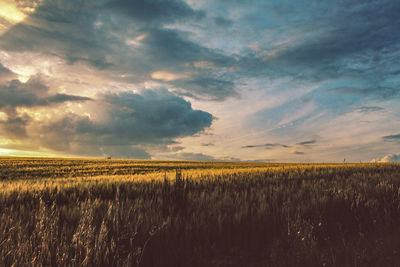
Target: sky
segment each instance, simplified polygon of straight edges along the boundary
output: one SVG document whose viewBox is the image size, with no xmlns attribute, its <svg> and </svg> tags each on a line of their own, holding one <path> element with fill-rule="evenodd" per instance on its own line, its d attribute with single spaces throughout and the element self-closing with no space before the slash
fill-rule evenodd
<svg viewBox="0 0 400 267">
<path fill-rule="evenodd" d="M 240 161 L 281 162 L 344 162 L 400 161 L 400 2 L 389 0 L 339 0 L 335 1 L 249 0 L 87 0 L 0 0 L 0 156 L 105 157 L 147 159 Z"/>
</svg>

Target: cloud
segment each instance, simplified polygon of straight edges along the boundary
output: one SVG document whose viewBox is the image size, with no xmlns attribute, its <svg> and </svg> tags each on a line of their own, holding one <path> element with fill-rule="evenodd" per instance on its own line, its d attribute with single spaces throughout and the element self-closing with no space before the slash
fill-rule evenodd
<svg viewBox="0 0 400 267">
<path fill-rule="evenodd" d="M 275 97 L 286 97 L 287 99 L 281 103 L 261 109 L 252 114 L 246 122 L 246 126 L 258 129 L 268 129 L 270 134 L 277 136 L 275 137 L 287 136 L 293 139 L 301 138 L 304 136 L 312 136 L 323 130 L 323 125 L 341 116 L 351 116 L 350 114 L 354 112 L 358 112 L 358 118 L 375 112 L 374 116 L 383 116 L 384 112 L 379 112 L 386 109 L 373 105 L 367 105 L 372 103 L 376 103 L 376 100 L 370 99 L 370 101 L 356 95 L 347 94 L 337 90 L 337 88 L 343 88 L 342 84 L 347 84 L 347 82 L 341 81 L 336 81 L 326 84 L 319 84 L 310 89 L 303 85 L 305 89 L 299 88 L 298 96 L 292 97 L 294 89 L 291 90 L 279 87 L 278 89 L 285 92 L 273 92 Z"/>
<path fill-rule="evenodd" d="M 216 25 L 224 28 L 229 27 L 231 27 L 233 25 L 233 21 L 222 17 L 218 17 L 214 18 L 214 21 Z"/>
<path fill-rule="evenodd" d="M 211 125 L 213 118 L 211 114 L 198 110 L 193 110 L 190 103 L 164 89 L 155 91 L 144 90 L 139 94 L 129 92 L 119 93 L 110 93 L 99 95 L 94 104 L 98 107 L 97 113 L 103 115 L 97 120 L 86 116 L 70 113 L 66 114 L 61 118 L 44 123 L 32 131 L 36 131 L 40 136 L 41 145 L 47 148 L 59 151 L 64 151 L 74 154 L 84 154 L 93 155 L 106 154 L 115 157 L 137 157 L 148 157 L 147 147 L 154 145 L 167 145 L 175 143 L 174 139 L 179 137 L 190 136 L 202 131 Z"/>
<path fill-rule="evenodd" d="M 300 145 L 306 146 L 304 145 L 307 145 L 314 144 L 318 141 L 314 140 L 306 140 L 308 141 L 303 141 L 295 144 Z"/>
<path fill-rule="evenodd" d="M 310 116 L 310 113 L 314 112 L 315 109 L 313 101 L 304 102 L 299 98 L 295 98 L 276 106 L 264 108 L 255 112 L 246 123 L 251 127 L 264 128 L 278 130 L 283 131 L 278 135 L 286 134 L 289 132 L 283 127 L 288 126 L 293 126 L 297 123 L 301 122 Z M 313 98 L 313 94 L 309 97 Z M 322 98 L 321 101 L 325 101 Z M 308 97 L 308 94 L 305 96 Z"/>
<path fill-rule="evenodd" d="M 76 102 L 80 103 L 91 100 L 91 98 L 73 95 L 58 93 L 51 93 L 52 90 L 47 86 L 39 76 L 30 78 L 26 83 L 22 83 L 18 80 L 13 80 L 9 81 L 6 78 L 0 85 L 0 111 L 7 115 L 0 122 L 0 130 L 3 136 L 13 139 L 27 139 L 29 135 L 27 128 L 33 122 L 33 118 L 25 112 L 18 111 L 18 108 L 28 108 L 28 109 L 40 107 L 42 108 L 67 102 Z M 15 76 L 15 74 L 9 70 L 3 67 L 0 71 L 8 73 L 8 78 Z"/>
<path fill-rule="evenodd" d="M 213 143 L 204 143 L 201 145 L 207 147 L 210 146 L 215 146 L 215 144 Z"/>
<path fill-rule="evenodd" d="M 181 22 L 190 19 L 202 19 L 205 15 L 204 11 L 195 10 L 190 7 L 186 2 L 178 0 L 171 0 L 167 1 L 157 0 L 118 0 L 116 1 L 112 1 L 106 6 L 116 10 L 132 18 L 136 21 L 144 23 L 147 25 L 152 24 L 160 24 L 171 23 L 180 21 Z"/>
<path fill-rule="evenodd" d="M 384 136 L 381 138 L 385 141 L 396 141 L 400 142 L 400 134 L 397 134 L 393 135 Z"/>
<path fill-rule="evenodd" d="M 105 41 L 103 38 L 93 31 L 93 24 L 97 17 L 92 13 L 95 9 L 96 5 L 87 3 L 83 5 L 78 1 L 45 1 L 36 8 L 35 12 L 31 14 L 22 22 L 10 28 L 7 32 L 3 34 L 0 43 L 0 47 L 8 51 L 16 51 L 21 52 L 25 51 L 34 52 L 39 52 L 56 55 L 72 63 L 79 60 L 85 60 L 95 65 L 96 63 L 103 67 L 106 63 L 105 56 L 109 50 Z"/>
<path fill-rule="evenodd" d="M 0 128 L 2 132 L 4 132 L 7 137 L 13 139 L 22 139 L 27 137 L 28 135 L 27 134 L 26 127 L 31 120 L 31 117 L 25 114 L 21 116 L 10 116 L 5 120 L 4 121 L 0 121 Z"/>
<path fill-rule="evenodd" d="M 168 152 L 169 151 L 175 152 L 180 151 L 186 148 L 182 146 L 169 146 L 168 148 Z"/>
<path fill-rule="evenodd" d="M 242 148 L 251 148 L 260 147 L 260 145 L 246 145 L 244 146 L 240 147 Z"/>
<path fill-rule="evenodd" d="M 50 103 L 60 103 L 68 101 L 84 101 L 93 100 L 93 99 L 86 97 L 79 96 L 73 95 L 64 94 L 56 93 L 55 95 L 49 96 L 47 100 L 49 104 Z"/>
<path fill-rule="evenodd" d="M 241 159 L 236 157 L 224 156 L 226 157 L 222 157 L 218 158 L 217 162 L 218 161 L 229 162 L 241 162 Z"/>
<path fill-rule="evenodd" d="M 87 64 L 99 70 L 103 71 L 102 75 L 114 80 L 122 80 L 138 84 L 152 79 L 170 87 L 176 86 L 185 95 L 213 100 L 222 100 L 237 95 L 235 90 L 234 77 L 222 74 L 229 72 L 225 68 L 231 68 L 236 61 L 234 57 L 225 54 L 220 50 L 210 48 L 192 40 L 187 32 L 177 29 L 165 28 L 164 24 L 181 22 L 192 19 L 196 20 L 205 16 L 205 12 L 194 10 L 183 1 L 122 1 L 110 1 L 106 3 L 99 1 L 88 2 L 83 5 L 78 1 L 44 1 L 25 21 L 10 28 L 2 37 L 0 41 L 0 49 L 17 52 L 34 52 L 53 55 L 61 58 L 71 65 L 79 63 Z M 194 62 L 208 62 L 212 65 L 220 68 L 218 72 L 212 72 L 207 69 L 199 69 L 194 66 Z M 121 73 L 128 74 L 129 78 L 122 78 Z M 166 76 L 158 74 L 171 74 Z"/>
<path fill-rule="evenodd" d="M 398 117 L 397 99 L 400 91 L 399 65 L 400 37 L 397 33 L 400 26 L 400 3 L 388 0 L 344 1 L 314 2 L 310 4 L 291 0 L 257 2 L 254 6 L 242 1 L 122 0 L 79 1 L 75 0 L 43 0 L 34 5 L 17 24 L 4 24 L 5 30 L 0 39 L 0 130 L 3 137 L 55 150 L 94 155 L 108 154 L 147 157 L 153 153 L 164 153 L 161 147 L 187 136 L 202 136 L 214 119 L 210 113 L 222 119 L 213 125 L 213 140 L 220 140 L 209 153 L 213 156 L 225 154 L 228 141 L 231 148 L 243 146 L 234 157 L 263 157 L 266 149 L 272 158 L 291 158 L 290 149 L 316 148 L 307 151 L 307 157 L 317 159 L 316 152 L 329 157 L 348 147 L 361 154 L 360 144 L 380 137 L 385 141 L 397 141 L 394 136 L 383 136 L 392 132 L 397 133 L 396 124 Z M 301 142 L 306 137 L 318 136 L 332 146 L 315 146 Z M 276 144 L 243 143 L 243 139 L 250 136 L 256 140 L 273 140 Z M 369 145 L 378 151 L 387 151 L 388 142 L 377 142 Z M 210 149 L 200 144 L 208 142 L 207 138 L 200 137 L 195 152 L 205 152 Z M 26 83 L 21 82 L 36 74 L 46 78 L 35 83 L 34 77 Z M 187 140 L 178 141 L 189 152 L 193 143 Z M 170 93 L 161 93 L 153 88 L 166 87 Z M 204 111 L 194 110 L 187 99 Z M 234 109 L 240 110 L 239 115 L 232 114 Z M 152 94 L 140 88 L 151 89 Z M 369 120 L 369 125 L 360 122 Z"/>
<path fill-rule="evenodd" d="M 5 67 L 0 63 L 0 83 L 2 83 L 2 82 L 7 80 L 10 79 L 14 78 L 16 76 L 15 73 L 14 73 L 7 68 Z"/>
<path fill-rule="evenodd" d="M 377 98 L 386 99 L 396 96 L 399 92 L 397 88 L 382 86 L 378 85 L 372 86 L 368 85 L 366 86 L 359 87 L 353 86 L 344 86 L 336 88 L 332 88 L 331 90 L 339 93 L 343 95 L 351 95 L 364 97 L 368 97 L 373 96 Z"/>
<path fill-rule="evenodd" d="M 0 66 L 0 74 L 5 74 L 3 73 L 7 74 L 5 73 L 11 73 L 11 72 L 8 68 L 4 67 L 1 63 Z"/>
<path fill-rule="evenodd" d="M 289 146 L 284 144 L 274 143 L 265 143 L 267 144 L 255 145 L 247 145 L 240 147 L 243 148 L 252 148 L 263 147 L 267 149 L 271 149 L 275 147 L 280 147 L 287 148 L 291 146 Z"/>
<path fill-rule="evenodd" d="M 267 76 L 271 78 L 290 77 L 295 80 L 311 82 L 330 81 L 334 79 L 349 79 L 357 85 L 349 87 L 342 92 L 366 97 L 381 98 L 387 99 L 398 94 L 400 81 L 394 73 L 399 69 L 392 64 L 400 58 L 398 52 L 400 40 L 399 35 L 394 34 L 400 23 L 398 13 L 400 9 L 400 3 L 391 1 L 354 1 L 350 4 L 342 2 L 314 4 L 312 8 L 302 4 L 288 1 L 284 1 L 281 5 L 266 4 L 257 16 L 264 12 L 272 12 L 284 21 L 280 28 L 285 30 L 286 34 L 280 34 L 275 45 L 272 39 L 272 44 L 259 45 L 259 51 L 247 51 L 247 56 L 241 57 L 241 65 L 244 72 L 247 68 L 248 74 Z M 318 20 L 318 28 L 314 25 Z"/>
<path fill-rule="evenodd" d="M 279 147 L 282 148 L 290 148 L 293 146 L 277 143 L 266 143 L 268 144 L 254 145 L 248 145 L 240 147 L 242 148 L 257 148 L 261 147 L 267 149 L 271 149 Z M 296 143 L 296 145 L 300 145 L 307 146 L 317 142 L 314 140 L 309 140 L 311 141 L 306 141 L 298 143 Z M 298 151 L 294 149 L 290 151 L 290 154 L 301 155 L 306 154 L 304 153 L 306 152 Z"/>
<path fill-rule="evenodd" d="M 387 155 L 382 158 L 373 159 L 371 162 L 387 163 L 388 162 L 400 162 L 400 154 L 389 154 Z"/>
<path fill-rule="evenodd" d="M 22 83 L 18 80 L 13 80 L 6 84 L 0 85 L 0 110 L 5 108 L 9 108 L 13 109 L 17 107 L 25 107 L 44 106 L 48 106 L 53 104 L 66 102 L 69 101 L 87 101 L 91 98 L 72 95 L 64 94 L 59 93 L 51 95 L 47 86 L 41 81 L 39 77 L 35 77 L 30 79 L 27 83 Z"/>
<path fill-rule="evenodd" d="M 237 97 L 238 95 L 235 90 L 235 84 L 231 81 L 221 80 L 210 77 L 202 77 L 200 78 L 179 80 L 172 83 L 178 88 L 183 89 L 183 95 L 185 95 L 197 98 L 217 101 L 221 101 L 226 100 L 227 97 Z"/>
<path fill-rule="evenodd" d="M 356 110 L 362 113 L 368 113 L 380 111 L 384 111 L 385 109 L 381 107 L 377 106 L 360 106 L 362 107 L 358 107 Z"/>
<path fill-rule="evenodd" d="M 218 66 L 231 63 L 232 59 L 210 49 L 200 45 L 188 39 L 183 32 L 175 30 L 167 29 L 151 28 L 146 30 L 148 37 L 143 40 L 143 51 L 147 52 L 146 54 L 149 59 L 157 59 L 157 65 L 161 67 L 167 67 L 172 65 L 176 65 L 179 67 L 184 67 L 177 64 L 186 63 L 190 63 L 198 61 L 209 61 Z"/>
<path fill-rule="evenodd" d="M 103 101 L 108 105 L 109 113 L 112 117 L 115 123 L 113 128 L 122 129 L 121 133 L 116 132 L 115 135 L 122 137 L 128 136 L 144 142 L 156 140 L 164 138 L 173 138 L 191 135 L 201 131 L 206 127 L 210 126 L 213 118 L 211 114 L 198 110 L 193 110 L 190 103 L 182 98 L 178 97 L 164 89 L 156 91 L 148 90 L 144 90 L 141 95 L 130 93 L 106 94 L 102 96 Z"/>
</svg>

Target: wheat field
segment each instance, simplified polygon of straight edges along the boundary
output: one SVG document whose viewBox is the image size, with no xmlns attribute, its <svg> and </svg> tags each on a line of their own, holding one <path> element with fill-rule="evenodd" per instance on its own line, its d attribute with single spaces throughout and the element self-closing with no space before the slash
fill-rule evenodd
<svg viewBox="0 0 400 267">
<path fill-rule="evenodd" d="M 124 160 L 26 158 L 0 158 L 0 266 L 399 266 L 400 258 L 400 164 L 283 164 Z"/>
</svg>

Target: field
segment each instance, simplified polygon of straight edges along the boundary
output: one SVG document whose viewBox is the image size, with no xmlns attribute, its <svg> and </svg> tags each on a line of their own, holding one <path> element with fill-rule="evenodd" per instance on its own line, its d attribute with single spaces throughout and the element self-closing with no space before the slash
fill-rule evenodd
<svg viewBox="0 0 400 267">
<path fill-rule="evenodd" d="M 68 159 L 0 158 L 0 266 L 400 266 L 400 164 L 277 164 L 114 160 Z"/>
</svg>

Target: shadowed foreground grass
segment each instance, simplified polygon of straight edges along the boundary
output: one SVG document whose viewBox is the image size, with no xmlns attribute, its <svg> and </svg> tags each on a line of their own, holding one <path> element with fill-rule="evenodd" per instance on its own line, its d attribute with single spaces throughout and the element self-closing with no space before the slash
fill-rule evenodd
<svg viewBox="0 0 400 267">
<path fill-rule="evenodd" d="M 206 173 L 201 177 L 186 177 L 184 173 L 177 172 L 175 180 L 164 178 L 148 180 L 128 181 L 121 179 L 95 180 L 82 187 L 78 183 L 65 187 L 45 187 L 20 192 L 15 188 L 0 198 L 0 266 L 7 266 L 249 266 L 399 266 L 400 259 L 400 164 L 361 164 L 357 165 L 317 166 L 284 168 L 272 171 L 263 170 L 221 174 Z"/>
</svg>

